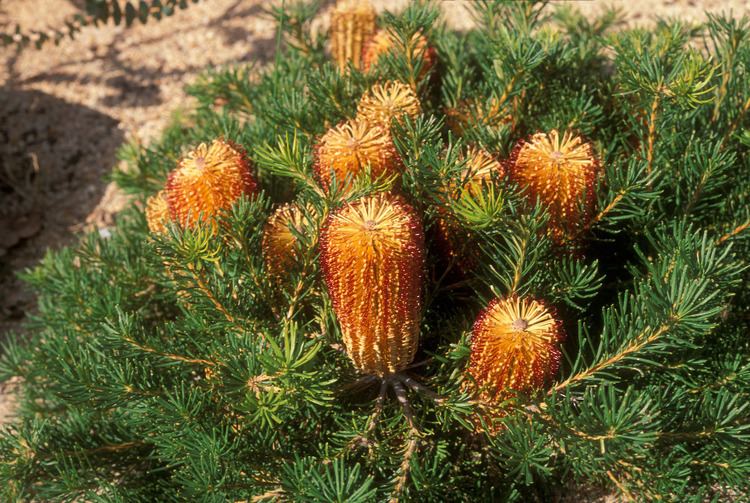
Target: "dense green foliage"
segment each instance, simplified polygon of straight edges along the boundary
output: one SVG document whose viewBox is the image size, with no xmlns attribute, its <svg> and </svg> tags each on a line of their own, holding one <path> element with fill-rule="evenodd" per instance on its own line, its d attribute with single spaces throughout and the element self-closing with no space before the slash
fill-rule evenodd
<svg viewBox="0 0 750 503">
<path fill-rule="evenodd" d="M 338 71 L 308 27 L 316 8 L 301 4 L 277 11 L 281 32 L 275 63 L 267 68 L 238 68 L 212 72 L 191 88 L 200 107 L 150 147 L 128 146 L 121 152 L 130 165 L 114 177 L 139 203 L 121 215 L 112 237 L 89 235 L 75 248 L 53 253 L 25 277 L 39 293 L 39 314 L 29 325 L 32 339 L 11 338 L 0 361 L 0 379 L 23 378 L 18 422 L 4 427 L 0 439 L 0 496 L 1 500 L 170 501 L 282 500 L 303 501 L 375 501 L 398 496 L 409 501 L 547 500 L 564 495 L 603 491 L 638 500 L 700 501 L 748 493 L 750 476 L 750 359 L 748 274 L 750 203 L 750 20 L 712 16 L 703 27 L 665 21 L 650 29 L 619 29 L 613 12 L 593 22 L 566 8 L 554 10 L 537 2 L 477 1 L 477 28 L 467 33 L 452 32 L 437 20 L 435 6 L 418 4 L 380 19 L 407 46 L 413 32 L 422 29 L 438 52 L 439 63 L 419 85 L 424 115 L 392 129 L 405 166 L 400 190 L 422 213 L 429 236 L 436 219 L 440 188 L 450 178 L 461 184 L 458 150 L 476 143 L 503 158 L 516 141 L 538 131 L 575 129 L 595 144 L 606 173 L 596 190 L 598 212 L 586 232 L 586 246 L 573 253 L 544 237 L 545 208 L 529 206 L 508 179 L 454 202 L 449 209 L 481 242 L 481 266 L 463 282 L 447 284 L 445 266 L 430 252 L 420 348 L 411 376 L 444 398 L 436 401 L 427 393 L 409 392 L 419 434 L 417 443 L 399 402 L 389 395 L 377 422 L 371 423 L 379 384 L 359 377 L 340 347 L 340 331 L 319 272 L 316 243 L 321 220 L 342 200 L 339 194 L 324 196 L 311 174 L 312 144 L 327 128 L 354 114 L 359 96 L 378 78 L 417 82 L 422 59 L 401 54 L 384 57 L 372 73 Z M 462 390 L 472 320 L 491 297 L 512 293 L 537 295 L 555 305 L 566 326 L 565 360 L 550 390 L 509 403 L 493 437 L 476 428 L 473 399 Z M 264 191 L 260 197 L 240 200 L 215 236 L 209 227 L 150 237 L 140 203 L 162 187 L 167 173 L 188 148 L 221 135 L 248 148 Z M 275 204 L 293 199 L 317 208 L 297 240 L 303 257 L 283 289 L 266 277 L 260 251 L 262 227 Z M 490 126 L 476 119 L 459 138 L 445 127 L 443 111 L 473 97 L 507 107 L 512 120 Z M 362 180 L 352 197 L 377 190 L 378 184 Z"/>
</svg>

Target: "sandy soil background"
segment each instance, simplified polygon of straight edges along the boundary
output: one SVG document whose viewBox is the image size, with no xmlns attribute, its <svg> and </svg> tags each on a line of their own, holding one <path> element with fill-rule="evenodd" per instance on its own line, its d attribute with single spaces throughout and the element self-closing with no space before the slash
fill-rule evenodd
<svg viewBox="0 0 750 503">
<path fill-rule="evenodd" d="M 269 3 L 257 0 L 205 0 L 163 21 L 127 28 L 110 25 L 85 29 L 76 39 L 39 51 L 32 49 L 18 53 L 11 48 L 0 49 L 0 276 L 0 341 L 6 332 L 19 330 L 26 314 L 33 311 L 35 300 L 15 274 L 35 264 L 48 251 L 70 243 L 84 230 L 96 228 L 103 232 L 113 224 L 113 215 L 129 203 L 105 178 L 117 164 L 116 150 L 125 140 L 147 143 L 157 135 L 177 109 L 188 109 L 192 106 L 183 88 L 206 68 L 245 62 L 267 63 L 273 55 L 275 28 L 263 9 Z M 732 10 L 736 15 L 750 12 L 750 0 L 583 0 L 566 2 L 593 16 L 607 5 L 621 7 L 629 24 L 650 23 L 659 16 L 701 21 L 706 10 L 716 12 Z M 59 26 L 84 3 L 80 0 L 0 0 L 0 26 L 5 30 L 18 24 L 26 29 Z M 451 25 L 464 29 L 472 24 L 467 8 L 471 1 L 447 0 L 440 3 Z M 4 394 L 0 388 L 0 424 L 10 410 L 9 383 Z M 317 28 L 324 31 L 333 0 L 323 1 Z M 378 10 L 401 8 L 406 0 L 374 0 Z"/>
</svg>

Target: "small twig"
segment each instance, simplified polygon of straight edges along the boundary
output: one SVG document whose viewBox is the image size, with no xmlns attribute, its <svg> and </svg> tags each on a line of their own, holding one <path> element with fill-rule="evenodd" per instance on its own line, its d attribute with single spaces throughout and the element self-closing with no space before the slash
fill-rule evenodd
<svg viewBox="0 0 750 503">
<path fill-rule="evenodd" d="M 722 144 L 728 140 L 737 128 L 750 108 L 750 98 L 748 98 L 741 109 L 737 116 L 733 121 L 723 139 Z"/>
<path fill-rule="evenodd" d="M 612 472 L 608 470 L 606 473 L 610 480 L 615 484 L 622 494 L 626 501 L 634 501 L 634 498 L 624 485 L 616 478 Z"/>
<path fill-rule="evenodd" d="M 523 266 L 526 259 L 526 250 L 528 245 L 528 241 L 529 237 L 527 236 L 522 240 L 522 244 L 521 251 L 518 262 L 514 265 L 514 271 L 513 282 L 510 289 L 510 295 L 514 295 L 518 287 L 522 278 Z"/>
<path fill-rule="evenodd" d="M 260 495 L 253 496 L 251 501 L 255 503 L 256 502 L 260 502 L 269 500 L 273 501 L 277 501 L 283 499 L 284 491 L 280 488 L 275 488 L 277 489 L 272 489 Z"/>
<path fill-rule="evenodd" d="M 729 232 L 725 234 L 718 239 L 716 243 L 718 245 L 722 244 L 729 239 L 733 237 L 747 229 L 750 225 L 750 219 L 748 221 L 736 227 Z"/>
<path fill-rule="evenodd" d="M 376 400 L 375 408 L 373 413 L 370 418 L 366 431 L 367 438 L 369 438 L 372 432 L 374 431 L 377 424 L 377 421 L 382 413 L 387 391 L 387 382 L 384 378 L 381 383 L 379 394 Z"/>
<path fill-rule="evenodd" d="M 238 325 L 235 319 L 223 305 L 213 294 L 213 293 L 208 287 L 199 273 L 194 271 L 193 268 L 188 268 L 190 271 L 199 289 L 225 317 L 231 324 Z"/>
<path fill-rule="evenodd" d="M 376 427 L 379 419 L 382 413 L 387 392 L 388 380 L 383 379 L 380 386 L 380 390 L 376 401 L 374 410 L 370 417 L 365 433 L 363 437 L 359 436 L 352 440 L 350 447 L 357 443 L 365 444 L 368 450 L 368 455 L 371 459 L 373 455 L 373 442 L 371 438 Z"/>
<path fill-rule="evenodd" d="M 432 399 L 437 403 L 443 403 L 444 399 L 440 395 L 429 388 L 420 383 L 414 379 L 408 376 L 404 376 L 400 379 L 403 383 L 416 392 L 420 392 Z"/>
<path fill-rule="evenodd" d="M 652 103 L 649 119 L 648 130 L 647 166 L 647 173 L 651 174 L 653 164 L 654 152 L 654 147 L 656 136 L 656 122 L 660 100 L 660 94 L 658 91 Z"/>
<path fill-rule="evenodd" d="M 196 359 L 174 354 L 164 353 L 148 346 L 143 345 L 128 337 L 123 337 L 123 340 L 145 352 L 153 354 L 169 359 L 186 363 L 196 364 L 208 366 L 214 366 L 218 364 L 212 361 L 201 359 Z"/>
<path fill-rule="evenodd" d="M 610 366 L 618 362 L 630 354 L 635 352 L 657 339 L 666 332 L 670 328 L 670 324 L 664 323 L 648 336 L 648 329 L 642 331 L 639 335 L 634 338 L 632 342 L 616 354 L 599 363 L 589 368 L 569 377 L 550 389 L 550 393 L 554 391 L 562 391 L 573 383 L 586 379 L 605 368 Z"/>
<path fill-rule="evenodd" d="M 400 466 L 400 474 L 396 481 L 393 493 L 390 502 L 397 503 L 409 477 L 411 460 L 418 446 L 419 435 L 419 431 L 416 426 L 412 409 L 406 395 L 406 391 L 400 381 L 394 380 L 392 385 L 397 398 L 402 407 L 404 415 L 410 428 L 410 437 L 405 450 L 404 457 Z"/>
</svg>

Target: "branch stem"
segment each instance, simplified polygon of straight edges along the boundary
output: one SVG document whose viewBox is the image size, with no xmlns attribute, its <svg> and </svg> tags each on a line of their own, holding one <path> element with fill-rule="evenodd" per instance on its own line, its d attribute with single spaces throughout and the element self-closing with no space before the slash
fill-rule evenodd
<svg viewBox="0 0 750 503">
<path fill-rule="evenodd" d="M 617 353 L 591 367 L 569 377 L 552 388 L 550 392 L 563 390 L 574 383 L 587 379 L 606 368 L 612 366 L 631 354 L 638 351 L 656 340 L 669 330 L 671 324 L 665 323 L 649 334 L 649 329 L 645 329 L 630 343 Z"/>
<path fill-rule="evenodd" d="M 172 360 L 186 363 L 203 365 L 208 366 L 214 366 L 218 364 L 212 361 L 201 359 L 195 359 L 175 354 L 165 353 L 159 351 L 149 346 L 143 345 L 128 337 L 123 337 L 124 340 L 142 351 Z"/>
<path fill-rule="evenodd" d="M 718 239 L 716 244 L 722 244 L 729 239 L 746 230 L 750 225 L 750 219 L 744 223 L 737 226 L 729 232 L 725 234 Z"/>
<path fill-rule="evenodd" d="M 653 165 L 654 153 L 654 146 L 656 138 L 656 121 L 660 104 L 661 94 L 657 92 L 652 103 L 649 118 L 647 143 L 648 141 L 647 154 L 647 173 L 651 174 Z"/>
</svg>

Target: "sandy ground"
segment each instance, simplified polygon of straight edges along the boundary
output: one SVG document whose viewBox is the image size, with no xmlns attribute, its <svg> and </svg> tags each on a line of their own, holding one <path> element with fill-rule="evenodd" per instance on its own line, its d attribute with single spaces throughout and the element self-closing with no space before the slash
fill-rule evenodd
<svg viewBox="0 0 750 503">
<path fill-rule="evenodd" d="M 116 151 L 123 141 L 150 142 L 166 124 L 174 110 L 192 107 L 183 89 L 204 69 L 241 62 L 267 63 L 272 56 L 275 34 L 273 25 L 263 8 L 268 2 L 256 0 L 205 0 L 161 22 L 127 28 L 110 25 L 85 29 L 76 39 L 40 51 L 0 49 L 0 244 L 0 341 L 6 332 L 20 329 L 23 318 L 34 308 L 34 298 L 14 274 L 35 264 L 47 251 L 68 244 L 84 229 L 105 229 L 113 224 L 113 215 L 129 203 L 105 178 L 117 164 Z M 703 19 L 704 11 L 732 10 L 736 14 L 750 12 L 750 0 L 617 0 L 610 2 L 582 0 L 567 2 L 592 15 L 609 4 L 622 8 L 630 24 L 647 23 L 659 16 L 697 21 Z M 0 27 L 5 30 L 18 24 L 27 29 L 61 25 L 61 21 L 83 4 L 83 0 L 0 0 Z M 471 1 L 447 0 L 440 3 L 450 23 L 459 29 L 471 25 L 466 5 Z M 324 31 L 333 0 L 325 0 L 317 28 Z M 398 9 L 406 0 L 375 0 L 377 9 Z M 8 394 L 0 391 L 0 422 L 8 412 Z"/>
</svg>

